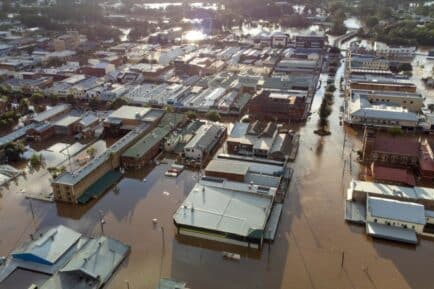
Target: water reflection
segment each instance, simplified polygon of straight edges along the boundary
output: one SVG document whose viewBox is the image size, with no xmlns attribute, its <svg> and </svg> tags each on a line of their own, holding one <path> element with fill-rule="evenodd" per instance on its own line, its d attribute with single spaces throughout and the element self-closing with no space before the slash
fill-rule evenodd
<svg viewBox="0 0 434 289">
<path fill-rule="evenodd" d="M 186 41 L 191 42 L 195 42 L 205 40 L 207 37 L 208 36 L 201 31 L 199 30 L 191 30 L 184 33 L 183 38 Z"/>
</svg>

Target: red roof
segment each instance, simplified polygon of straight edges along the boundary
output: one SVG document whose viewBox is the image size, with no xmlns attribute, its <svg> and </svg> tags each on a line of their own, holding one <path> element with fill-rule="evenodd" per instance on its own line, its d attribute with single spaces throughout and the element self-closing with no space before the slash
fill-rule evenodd
<svg viewBox="0 0 434 289">
<path fill-rule="evenodd" d="M 419 149 L 420 145 L 418 140 L 414 138 L 402 137 L 393 137 L 382 135 L 380 135 L 375 138 L 374 151 L 392 154 L 405 155 L 407 156 L 418 157 L 419 153 Z"/>
<path fill-rule="evenodd" d="M 374 164 L 372 166 L 372 174 L 375 179 L 376 180 L 396 183 L 409 185 L 410 186 L 415 186 L 416 184 L 415 179 L 412 173 L 409 171 L 405 169 L 385 167 Z"/>
<path fill-rule="evenodd" d="M 430 146 L 427 142 L 421 143 L 421 147 L 419 161 L 420 168 L 422 171 L 429 172 L 434 172 L 434 156 Z"/>
</svg>

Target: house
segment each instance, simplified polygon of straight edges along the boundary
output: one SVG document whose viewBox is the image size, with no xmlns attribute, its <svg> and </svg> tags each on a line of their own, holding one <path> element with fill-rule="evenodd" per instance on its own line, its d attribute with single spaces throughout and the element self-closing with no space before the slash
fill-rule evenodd
<svg viewBox="0 0 434 289">
<path fill-rule="evenodd" d="M 220 124 L 214 123 L 210 123 L 203 125 L 197 130 L 195 135 L 187 144 L 184 148 L 183 152 L 183 156 L 186 162 L 194 164 L 198 164 L 202 165 L 212 154 L 218 147 L 219 144 L 223 141 L 226 136 L 226 127 Z"/>
</svg>

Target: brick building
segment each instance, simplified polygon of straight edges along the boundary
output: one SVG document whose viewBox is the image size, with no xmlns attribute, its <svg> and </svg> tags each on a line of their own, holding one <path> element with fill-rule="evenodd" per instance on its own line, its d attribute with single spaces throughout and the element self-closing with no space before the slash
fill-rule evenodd
<svg viewBox="0 0 434 289">
<path fill-rule="evenodd" d="M 273 120 L 285 122 L 292 121 L 298 121 L 305 120 L 307 117 L 308 104 L 306 102 L 307 92 L 291 90 L 284 92 L 275 92 L 264 90 L 251 100 L 249 109 L 249 113 L 252 118 L 262 120 Z"/>
</svg>

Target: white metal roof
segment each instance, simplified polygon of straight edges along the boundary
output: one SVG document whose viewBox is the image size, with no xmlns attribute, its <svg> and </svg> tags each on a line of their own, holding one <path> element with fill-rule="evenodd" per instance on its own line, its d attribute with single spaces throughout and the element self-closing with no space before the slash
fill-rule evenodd
<svg viewBox="0 0 434 289">
<path fill-rule="evenodd" d="M 374 197 L 367 197 L 367 211 L 371 216 L 381 218 L 392 220 L 407 222 L 409 223 L 425 225 L 426 222 L 425 217 L 425 213 L 424 206 L 420 204 L 408 202 L 405 202 L 389 199 Z"/>
</svg>

